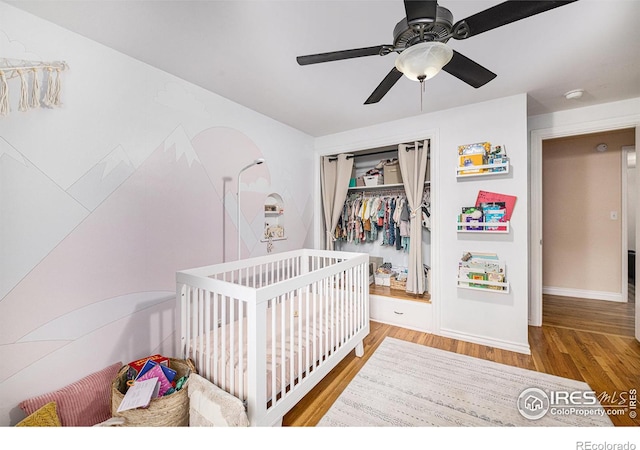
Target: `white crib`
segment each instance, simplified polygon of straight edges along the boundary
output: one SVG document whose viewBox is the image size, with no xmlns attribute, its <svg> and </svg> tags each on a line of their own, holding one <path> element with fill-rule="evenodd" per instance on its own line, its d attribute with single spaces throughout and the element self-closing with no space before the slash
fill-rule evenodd
<svg viewBox="0 0 640 450">
<path fill-rule="evenodd" d="M 363 356 L 363 339 L 369 332 L 369 285 L 368 254 L 303 249 L 177 272 L 177 287 L 179 346 L 183 358 L 192 358 L 199 374 L 245 402 L 251 426 L 281 425 L 283 416 L 354 348 L 357 356 Z"/>
</svg>

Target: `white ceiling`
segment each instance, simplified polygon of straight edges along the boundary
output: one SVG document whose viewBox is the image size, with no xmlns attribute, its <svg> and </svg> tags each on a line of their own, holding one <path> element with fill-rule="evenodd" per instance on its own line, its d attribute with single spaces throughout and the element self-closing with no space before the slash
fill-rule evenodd
<svg viewBox="0 0 640 450">
<path fill-rule="evenodd" d="M 394 25 L 404 17 L 403 0 L 306 0 L 284 1 L 269 0 L 201 1 L 5 0 L 10 4 L 78 33 L 314 136 L 319 136 L 421 114 L 419 84 L 403 77 L 378 104 L 362 104 L 393 66 L 396 53 L 304 66 L 297 65 L 296 56 L 392 43 Z M 426 82 L 422 112 L 429 112 L 521 93 L 528 93 L 529 116 L 640 96 L 640 0 L 581 0 L 461 41 L 448 41 L 451 47 L 497 74 L 497 78 L 476 90 L 444 71 Z M 449 9 L 457 21 L 499 3 L 495 1 L 440 0 L 439 4 Z M 567 101 L 562 94 L 577 87 L 586 90 L 582 99 Z"/>
</svg>

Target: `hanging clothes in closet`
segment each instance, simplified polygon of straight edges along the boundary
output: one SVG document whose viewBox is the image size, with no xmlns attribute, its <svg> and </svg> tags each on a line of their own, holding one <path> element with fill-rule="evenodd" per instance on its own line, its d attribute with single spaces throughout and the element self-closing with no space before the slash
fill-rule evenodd
<svg viewBox="0 0 640 450">
<path fill-rule="evenodd" d="M 395 247 L 398 251 L 409 252 L 410 244 L 410 212 L 406 196 L 400 193 L 394 194 L 359 193 L 350 195 L 345 202 L 335 233 L 336 241 L 358 244 L 371 243 L 380 241 L 381 245 Z M 429 203 L 425 201 L 423 212 L 427 213 Z"/>
</svg>

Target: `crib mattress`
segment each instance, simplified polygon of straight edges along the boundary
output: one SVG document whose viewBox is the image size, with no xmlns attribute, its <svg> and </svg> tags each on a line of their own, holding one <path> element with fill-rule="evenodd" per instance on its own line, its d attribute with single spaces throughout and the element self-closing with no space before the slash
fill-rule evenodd
<svg viewBox="0 0 640 450">
<path fill-rule="evenodd" d="M 352 319 L 355 308 L 353 304 L 341 306 L 348 302 L 330 302 L 312 294 L 308 296 L 304 295 L 288 298 L 277 303 L 274 308 L 268 308 L 267 315 L 265 348 L 267 369 L 266 379 L 267 393 L 266 397 L 269 401 L 275 391 L 276 396 L 292 383 L 297 384 L 301 374 L 303 375 L 325 357 L 332 353 L 338 344 L 346 341 L 344 325 Z M 191 353 L 198 366 L 199 373 L 237 397 L 245 400 L 247 395 L 247 354 L 246 350 L 247 334 L 247 320 L 245 316 L 240 327 L 240 321 L 222 326 L 210 332 L 208 338 L 203 334 L 191 345 Z M 241 369 L 239 361 L 240 336 L 242 336 L 243 348 Z M 242 378 L 242 390 L 240 383 Z"/>
</svg>

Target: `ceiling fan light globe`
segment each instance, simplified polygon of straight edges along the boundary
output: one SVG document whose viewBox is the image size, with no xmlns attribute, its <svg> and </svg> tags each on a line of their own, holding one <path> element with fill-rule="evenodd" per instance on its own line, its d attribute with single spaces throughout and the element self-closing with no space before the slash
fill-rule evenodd
<svg viewBox="0 0 640 450">
<path fill-rule="evenodd" d="M 395 66 L 401 72 L 408 78 L 414 81 L 421 79 L 429 79 L 435 76 L 453 57 L 453 50 L 445 44 L 440 42 L 433 41 L 429 42 L 422 42 L 411 46 L 400 53 L 396 59 Z"/>
</svg>

